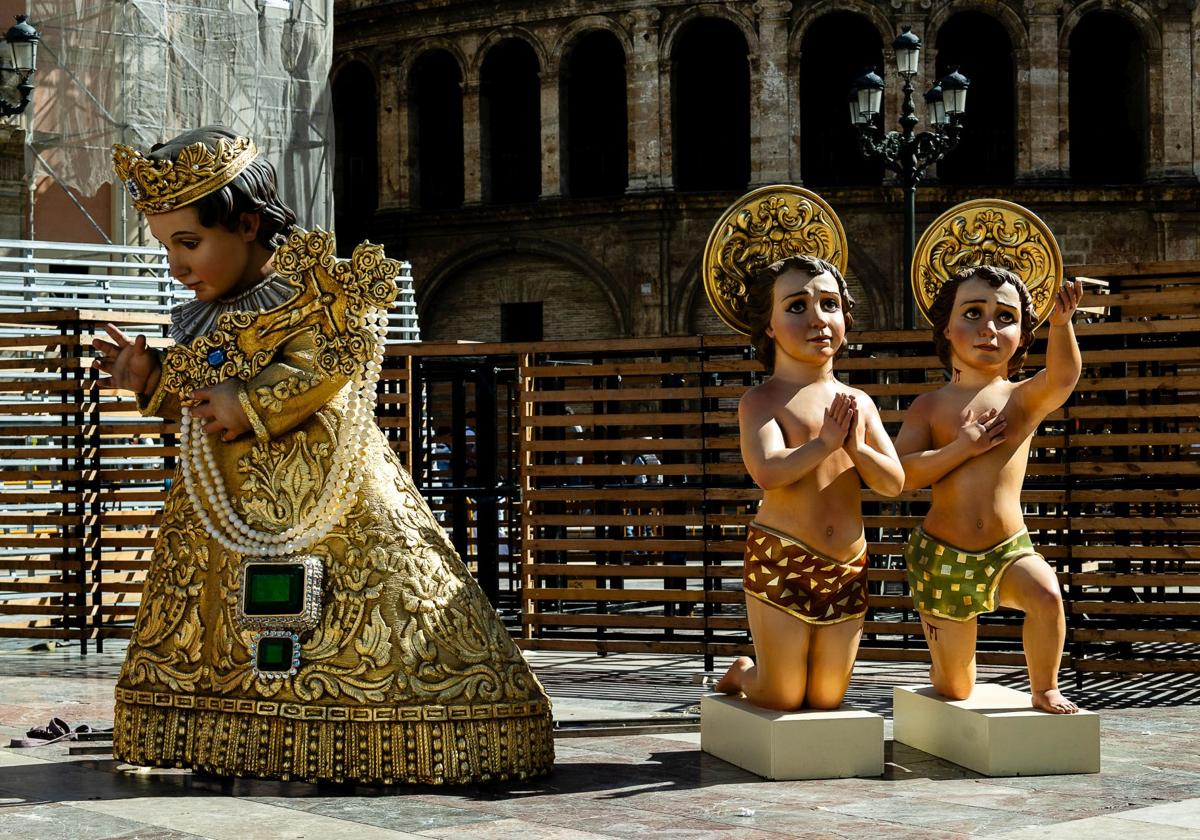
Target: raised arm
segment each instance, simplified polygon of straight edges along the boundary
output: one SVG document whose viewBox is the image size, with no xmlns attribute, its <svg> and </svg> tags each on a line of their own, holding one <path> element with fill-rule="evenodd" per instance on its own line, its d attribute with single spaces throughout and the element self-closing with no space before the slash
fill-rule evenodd
<svg viewBox="0 0 1200 840">
<path fill-rule="evenodd" d="M 1004 431 L 1007 420 L 993 408 L 976 417 L 973 410 L 968 409 L 961 416 L 962 424 L 954 440 L 940 448 L 933 448 L 929 401 L 918 398 L 909 409 L 896 440 L 896 447 L 904 472 L 904 490 L 911 490 L 931 486 L 969 459 L 985 452 L 1005 441 Z"/>
<path fill-rule="evenodd" d="M 1082 296 L 1082 283 L 1066 280 L 1056 296 L 1054 309 L 1049 319 L 1050 328 L 1047 342 L 1046 367 L 1021 385 L 1019 392 L 1029 415 L 1039 420 L 1065 403 L 1078 382 L 1082 367 L 1081 355 L 1073 328 L 1073 317 Z"/>
<path fill-rule="evenodd" d="M 880 418 L 877 408 L 866 394 L 855 394 L 855 406 L 850 429 L 844 446 L 862 481 L 872 489 L 884 496 L 893 497 L 901 494 L 904 484 L 904 469 Z"/>
<path fill-rule="evenodd" d="M 777 406 L 758 391 L 751 391 L 744 395 L 739 403 L 739 421 L 741 452 L 746 469 L 757 484 L 764 490 L 773 490 L 797 482 L 817 466 L 832 452 L 841 446 L 850 427 L 852 408 L 851 399 L 839 393 L 825 413 L 823 425 L 819 436 L 797 447 L 788 447 L 781 429 L 773 414 Z"/>
</svg>

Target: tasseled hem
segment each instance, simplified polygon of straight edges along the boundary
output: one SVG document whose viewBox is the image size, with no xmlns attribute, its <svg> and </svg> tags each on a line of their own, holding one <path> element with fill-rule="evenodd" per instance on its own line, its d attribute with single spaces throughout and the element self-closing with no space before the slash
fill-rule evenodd
<svg viewBox="0 0 1200 840">
<path fill-rule="evenodd" d="M 554 757 L 553 724 L 548 700 L 449 707 L 328 707 L 118 690 L 114 724 L 114 757 L 134 765 L 201 769 L 214 774 L 284 780 L 355 782 L 370 784 L 456 784 L 539 777 L 551 771 Z"/>
</svg>

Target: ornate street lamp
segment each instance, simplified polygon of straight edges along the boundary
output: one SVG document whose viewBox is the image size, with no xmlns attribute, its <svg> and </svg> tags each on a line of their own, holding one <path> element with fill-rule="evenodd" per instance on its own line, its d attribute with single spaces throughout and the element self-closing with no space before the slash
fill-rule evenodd
<svg viewBox="0 0 1200 840">
<path fill-rule="evenodd" d="M 851 119 L 857 130 L 862 154 L 868 158 L 878 160 L 899 176 L 905 189 L 905 230 L 903 239 L 904 253 L 902 265 L 904 290 L 909 288 L 909 276 L 916 239 L 915 198 L 916 188 L 927 168 L 940 160 L 958 144 L 970 81 L 954 67 L 925 94 L 928 119 L 933 131 L 914 132 L 918 122 L 913 101 L 914 86 L 911 81 L 918 71 L 921 43 L 909 26 L 904 26 L 893 44 L 899 73 L 904 81 L 904 99 L 899 120 L 901 131 L 884 132 L 875 125 L 874 116 L 880 112 L 884 82 L 871 68 L 867 68 L 851 87 Z M 915 307 L 911 294 L 903 294 L 905 325 L 910 328 L 915 327 Z"/>
<path fill-rule="evenodd" d="M 19 103 L 11 103 L 0 95 L 0 116 L 10 116 L 22 113 L 28 105 L 34 85 L 32 81 L 37 65 L 37 50 L 41 37 L 35 28 L 28 23 L 26 15 L 18 15 L 14 26 L 10 27 L 4 38 L 11 50 L 11 66 L 9 57 L 0 55 L 0 74 L 16 74 L 16 85 L 7 85 L 7 78 L 0 86 L 0 90 L 14 86 L 20 95 Z"/>
</svg>

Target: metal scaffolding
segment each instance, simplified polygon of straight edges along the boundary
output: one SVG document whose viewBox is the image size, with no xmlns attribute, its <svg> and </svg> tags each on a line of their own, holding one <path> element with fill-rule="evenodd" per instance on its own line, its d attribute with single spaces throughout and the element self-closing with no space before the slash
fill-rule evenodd
<svg viewBox="0 0 1200 840">
<path fill-rule="evenodd" d="M 39 89 L 28 139 L 34 183 L 47 177 L 69 190 L 91 197 L 111 177 L 111 145 L 118 142 L 146 149 L 192 127 L 219 123 L 253 137 L 261 150 L 277 167 L 282 197 L 298 211 L 301 225 L 329 227 L 332 221 L 332 107 L 328 80 L 332 54 L 333 0 L 29 0 L 30 17 L 43 36 L 40 52 Z M 116 198 L 114 236 L 125 244 L 145 244 L 145 234 L 123 195 Z M 103 228 L 78 201 L 75 205 L 97 229 Z"/>
</svg>

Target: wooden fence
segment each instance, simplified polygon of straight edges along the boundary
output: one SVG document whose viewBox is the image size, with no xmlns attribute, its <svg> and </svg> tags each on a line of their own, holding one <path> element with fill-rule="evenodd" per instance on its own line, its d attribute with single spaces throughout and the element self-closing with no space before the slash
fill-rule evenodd
<svg viewBox="0 0 1200 840">
<path fill-rule="evenodd" d="M 761 376 L 739 337 L 710 336 L 638 340 L 393 346 L 381 385 L 378 418 L 456 543 L 527 649 L 674 652 L 711 658 L 750 650 L 740 586 L 743 529 L 760 495 L 746 476 L 737 452 L 736 403 L 742 392 Z M 1033 539 L 1060 574 L 1068 601 L 1068 664 L 1077 671 L 1200 671 L 1200 263 L 1074 267 L 1069 273 L 1107 279 L 1111 294 L 1089 296 L 1084 303 L 1108 309 L 1076 323 L 1086 368 L 1074 396 L 1036 432 L 1023 499 Z M 129 402 L 100 390 L 86 368 L 86 338 L 110 313 L 65 312 L 10 320 L 0 372 L 0 435 L 3 441 L 1 634 L 96 640 L 128 634 L 175 450 L 172 426 L 137 416 Z M 861 654 L 863 659 L 923 659 L 927 655 L 906 589 L 900 551 L 907 531 L 925 512 L 928 490 L 891 500 L 865 494 L 873 598 Z M 838 374 L 873 397 L 893 435 L 909 401 L 944 381 L 926 330 L 854 333 L 852 351 L 837 363 Z M 1002 612 L 980 621 L 981 662 L 1020 663 L 1020 616 Z M 1035 371 L 1043 362 L 1040 340 L 1027 363 Z"/>
</svg>

